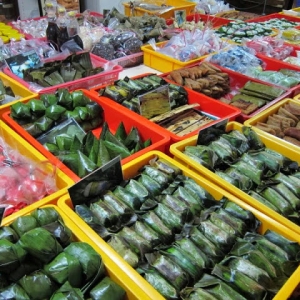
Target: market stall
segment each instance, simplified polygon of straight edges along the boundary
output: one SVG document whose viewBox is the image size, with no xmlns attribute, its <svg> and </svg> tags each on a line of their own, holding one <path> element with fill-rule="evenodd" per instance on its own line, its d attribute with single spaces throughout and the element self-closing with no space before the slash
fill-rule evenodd
<svg viewBox="0 0 300 300">
<path fill-rule="evenodd" d="M 0 226 L 0 299 L 91 299 L 95 300 L 168 299 L 176 300 L 213 299 L 297 299 L 300 274 L 300 160 L 299 156 L 300 138 L 300 19 L 296 9 L 293 14 L 277 13 L 261 16 L 239 12 L 221 1 L 187 1 L 123 2 L 124 12 L 114 8 L 107 12 L 75 11 L 52 0 L 45 0 L 46 16 L 0 23 Z"/>
</svg>

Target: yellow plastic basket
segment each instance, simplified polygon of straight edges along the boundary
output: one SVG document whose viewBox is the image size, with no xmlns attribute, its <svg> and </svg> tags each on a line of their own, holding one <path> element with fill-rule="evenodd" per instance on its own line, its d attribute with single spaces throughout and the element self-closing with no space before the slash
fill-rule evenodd
<svg viewBox="0 0 300 300">
<path fill-rule="evenodd" d="M 108 257 L 103 258 L 102 251 L 93 240 L 92 240 L 70 220 L 66 214 L 58 207 L 56 205 L 48 204 L 41 207 L 51 207 L 55 209 L 59 214 L 62 218 L 64 223 L 72 232 L 73 240 L 87 243 L 92 246 L 97 253 L 101 256 L 106 270 L 106 275 L 110 277 L 113 281 L 120 285 L 126 292 L 125 300 L 134 300 L 143 299 L 143 292 L 139 286 L 130 278 L 128 278 L 127 274 L 122 270 L 121 266 L 117 265 L 113 260 Z M 12 218 L 7 218 L 2 221 L 2 226 L 7 226 L 11 223 L 18 217 L 29 214 L 35 210 L 35 208 L 32 208 L 17 214 Z"/>
<path fill-rule="evenodd" d="M 47 161 L 47 158 L 41 154 L 37 150 L 21 137 L 2 121 L 0 121 L 0 135 L 7 144 L 14 149 L 18 150 L 21 154 L 36 162 L 43 162 Z M 42 199 L 37 201 L 30 205 L 24 208 L 19 211 L 21 213 L 25 213 L 38 207 L 50 203 L 56 203 L 57 199 L 63 195 L 67 192 L 67 188 L 74 184 L 74 181 L 70 179 L 67 175 L 58 169 L 55 169 L 55 178 L 56 184 L 58 191 Z M 54 171 L 52 167 L 49 163 L 49 174 Z M 16 212 L 6 218 L 16 217 L 15 216 L 18 212 Z"/>
<path fill-rule="evenodd" d="M 201 186 L 205 189 L 217 200 L 219 200 L 225 197 L 253 213 L 261 222 L 261 226 L 258 232 L 263 233 L 269 229 L 278 233 L 286 237 L 287 238 L 300 243 L 300 234 L 292 231 L 292 230 L 280 224 L 276 221 L 224 190 L 203 177 L 195 173 L 159 151 L 152 151 L 122 166 L 124 178 L 127 179 L 131 178 L 138 174 L 139 170 L 155 157 L 161 158 L 178 167 L 182 170 L 183 174 L 193 179 Z M 153 287 L 130 266 L 102 239 L 98 235 L 95 231 L 88 226 L 74 211 L 69 195 L 68 194 L 59 199 L 58 205 L 64 212 L 90 239 L 94 241 L 103 253 L 100 254 L 105 258 L 108 257 L 114 260 L 117 265 L 122 266 L 122 269 L 128 276 L 132 280 L 144 291 L 145 295 L 139 299 L 147 300 L 145 299 L 160 300 L 164 299 Z M 287 299 L 290 294 L 292 293 L 299 282 L 299 267 L 284 285 L 274 299 L 278 300 Z"/>
<path fill-rule="evenodd" d="M 300 93 L 293 97 L 294 100 L 298 100 L 299 102 L 300 98 Z"/>
<path fill-rule="evenodd" d="M 151 45 L 145 45 L 141 47 L 141 48 L 144 53 L 144 65 L 148 66 L 154 69 L 163 73 L 169 72 L 174 70 L 183 68 L 194 64 L 201 61 L 203 59 L 207 57 L 209 55 L 202 56 L 187 62 L 183 62 L 154 50 Z M 168 42 L 161 42 L 156 44 L 157 47 L 161 47 Z"/>
<path fill-rule="evenodd" d="M 124 10 L 126 16 L 131 16 L 133 11 L 133 16 L 142 16 L 146 14 L 151 15 L 156 15 L 162 18 L 166 19 L 170 19 L 175 17 L 174 12 L 177 10 L 183 10 L 186 12 L 186 16 L 192 14 L 194 11 L 197 2 L 193 2 L 181 0 L 167 0 L 163 1 L 155 0 L 153 1 L 148 1 L 144 2 L 149 4 L 161 6 L 164 5 L 173 7 L 169 10 L 164 12 L 163 11 L 159 12 L 159 11 L 148 10 L 138 7 L 134 7 L 136 8 L 132 9 L 129 2 L 123 2 Z"/>
<path fill-rule="evenodd" d="M 261 211 L 276 221 L 289 228 L 296 233 L 300 235 L 300 227 L 286 218 L 282 216 L 247 194 L 218 176 L 213 172 L 193 160 L 183 153 L 186 146 L 196 146 L 198 136 L 195 136 L 171 145 L 170 150 L 171 154 L 174 155 L 174 159 L 198 174 L 203 176 L 212 182 L 223 188 L 243 201 L 247 203 L 256 209 Z M 300 156 L 299 151 L 285 145 L 281 141 L 277 141 L 271 136 L 263 135 L 258 133 L 259 136 L 264 143 L 266 147 L 276 151 L 297 162 L 300 164 Z M 230 122 L 227 126 L 226 131 L 238 130 L 241 131 L 243 125 L 236 122 Z"/>
<path fill-rule="evenodd" d="M 275 136 L 260 129 L 254 126 L 259 122 L 265 123 L 267 121 L 268 117 L 274 114 L 276 114 L 281 107 L 288 103 L 294 103 L 300 105 L 298 101 L 288 98 L 287 98 L 281 101 L 251 118 L 245 121 L 244 125 L 248 126 L 252 126 L 253 130 L 264 136 L 265 135 L 269 137 L 274 139 L 277 143 L 280 143 L 286 147 L 288 147 L 296 151 L 300 150 L 299 146 L 297 146 L 280 138 Z"/>
<path fill-rule="evenodd" d="M 39 95 L 38 94 L 31 91 L 15 80 L 9 77 L 9 76 L 2 72 L 0 72 L 0 78 L 5 86 L 10 87 L 15 95 L 21 97 L 20 99 L 11 102 L 6 104 L 1 105 L 1 101 L 0 104 L 0 108 L 3 113 L 9 110 L 9 107 L 15 102 L 27 100 L 35 98 Z M 2 115 L 1 113 L 0 117 L 0 119 Z"/>
</svg>

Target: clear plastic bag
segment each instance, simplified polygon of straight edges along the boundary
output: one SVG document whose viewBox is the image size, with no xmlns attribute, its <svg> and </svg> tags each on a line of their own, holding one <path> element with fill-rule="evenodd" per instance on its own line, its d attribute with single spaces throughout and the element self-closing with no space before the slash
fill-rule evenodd
<svg viewBox="0 0 300 300">
<path fill-rule="evenodd" d="M 6 216 L 49 195 L 57 191 L 55 176 L 57 168 L 48 161 L 39 162 L 35 162 L 24 156 L 16 149 L 14 149 L 7 145 L 5 141 L 0 137 L 0 206 L 5 207 L 6 208 L 5 215 Z"/>
<path fill-rule="evenodd" d="M 181 31 L 180 33 L 174 36 L 167 42 L 161 47 L 159 47 L 156 45 L 154 40 L 150 40 L 149 43 L 154 50 L 184 62 L 188 62 L 189 61 L 211 53 L 212 52 L 216 52 L 228 46 L 228 43 L 225 41 L 220 39 L 214 32 L 214 31 L 208 28 L 202 29 L 196 29 L 192 31 L 186 30 Z"/>
<path fill-rule="evenodd" d="M 220 66 L 231 69 L 238 72 L 245 74 L 249 68 L 261 68 L 263 65 L 263 61 L 254 55 L 257 53 L 253 49 L 243 46 L 231 45 L 218 53 L 210 55 L 206 60 L 214 64 L 220 65 Z"/>
<path fill-rule="evenodd" d="M 285 41 L 282 38 L 278 37 L 254 37 L 253 39 L 249 40 L 244 40 L 242 44 L 246 46 L 255 50 L 256 52 L 279 60 L 283 60 L 289 56 L 293 51 L 293 47 L 284 44 Z"/>
</svg>

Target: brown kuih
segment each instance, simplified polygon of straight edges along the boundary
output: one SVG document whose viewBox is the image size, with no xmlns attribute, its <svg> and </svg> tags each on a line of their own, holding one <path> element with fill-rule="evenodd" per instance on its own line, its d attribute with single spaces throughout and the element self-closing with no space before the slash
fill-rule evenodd
<svg viewBox="0 0 300 300">
<path fill-rule="evenodd" d="M 299 128 L 295 128 L 291 127 L 284 130 L 284 132 L 285 135 L 292 137 L 300 141 L 300 130 Z"/>
<path fill-rule="evenodd" d="M 300 141 L 294 138 L 289 136 L 285 136 L 283 139 L 286 141 L 287 141 L 295 145 L 300 147 Z"/>
</svg>

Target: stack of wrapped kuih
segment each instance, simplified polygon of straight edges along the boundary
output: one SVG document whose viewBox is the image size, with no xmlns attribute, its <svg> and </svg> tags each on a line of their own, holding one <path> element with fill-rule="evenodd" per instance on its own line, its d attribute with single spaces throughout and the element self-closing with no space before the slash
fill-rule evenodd
<svg viewBox="0 0 300 300">
<path fill-rule="evenodd" d="M 105 267 L 101 257 L 92 246 L 85 242 L 74 240 L 72 231 L 65 225 L 63 219 L 54 207 L 49 206 L 35 210 L 31 214 L 18 217 L 11 224 L 0 229 L 0 287 L 0 299 L 41 300 L 45 299 L 58 300 L 66 299 L 81 300 L 87 299 L 98 300 L 120 300 L 125 298 L 126 291 L 105 275 Z"/>
<path fill-rule="evenodd" d="M 253 214 L 226 198 L 216 200 L 214 196 L 201 186 L 191 177 L 186 176 L 180 168 L 164 158 L 152 157 L 149 162 L 141 168 L 136 176 L 117 184 L 113 183 L 108 189 L 104 181 L 92 182 L 87 185 L 84 194 L 90 201 L 75 205 L 75 211 L 100 236 L 134 268 L 157 290 L 167 299 L 238 299 L 264 299 L 275 295 L 298 266 L 297 257 L 300 247 L 298 243 L 287 239 L 274 231 L 268 230 L 263 234 L 259 234 L 260 222 Z M 105 190 L 100 188 L 105 185 Z M 95 197 L 96 192 L 99 196 Z"/>
</svg>

